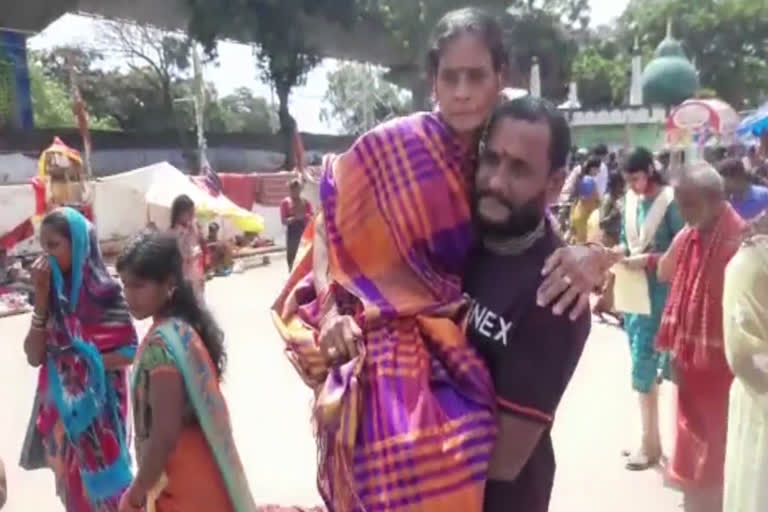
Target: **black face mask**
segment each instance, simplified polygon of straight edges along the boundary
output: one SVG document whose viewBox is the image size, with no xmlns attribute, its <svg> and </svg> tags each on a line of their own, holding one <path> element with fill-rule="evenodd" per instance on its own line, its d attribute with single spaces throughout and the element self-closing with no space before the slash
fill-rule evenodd
<svg viewBox="0 0 768 512">
<path fill-rule="evenodd" d="M 518 207 L 506 199 L 492 192 L 482 191 L 476 191 L 473 197 L 472 207 L 473 221 L 478 236 L 499 239 L 523 236 L 533 231 L 538 227 L 545 215 L 547 202 L 547 194 L 544 190 L 537 196 L 529 200 L 523 205 Z M 482 218 L 478 211 L 478 204 L 484 198 L 494 198 L 508 208 L 510 213 L 507 220 L 503 222 L 492 222 Z"/>
</svg>

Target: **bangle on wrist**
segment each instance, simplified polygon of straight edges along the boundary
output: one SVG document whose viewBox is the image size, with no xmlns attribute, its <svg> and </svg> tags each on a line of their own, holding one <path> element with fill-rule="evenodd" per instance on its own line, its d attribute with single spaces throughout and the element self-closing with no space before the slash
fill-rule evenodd
<svg viewBox="0 0 768 512">
<path fill-rule="evenodd" d="M 32 315 L 32 323 L 33 327 L 44 328 L 47 322 L 47 315 L 42 315 L 35 311 Z"/>
</svg>

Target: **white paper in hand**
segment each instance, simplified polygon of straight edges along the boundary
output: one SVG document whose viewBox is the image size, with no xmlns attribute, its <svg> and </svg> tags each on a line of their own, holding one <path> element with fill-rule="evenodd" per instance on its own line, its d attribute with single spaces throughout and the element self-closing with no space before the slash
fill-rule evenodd
<svg viewBox="0 0 768 512">
<path fill-rule="evenodd" d="M 651 315 L 651 307 L 647 275 L 645 270 L 636 270 L 632 269 L 620 263 L 615 265 L 611 271 L 615 274 L 614 295 L 614 306 L 617 311 L 624 313 L 647 315 Z"/>
</svg>

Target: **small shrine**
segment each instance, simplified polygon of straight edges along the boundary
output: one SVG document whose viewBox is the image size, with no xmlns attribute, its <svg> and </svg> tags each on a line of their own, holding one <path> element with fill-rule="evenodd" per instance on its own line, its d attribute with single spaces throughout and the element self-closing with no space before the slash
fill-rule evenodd
<svg viewBox="0 0 768 512">
<path fill-rule="evenodd" d="M 42 215 L 58 207 L 65 206 L 75 207 L 90 217 L 92 197 L 90 185 L 84 167 L 82 157 L 78 151 L 69 147 L 60 139 L 56 137 L 51 146 L 42 152 L 38 164 L 38 175 L 34 183 L 37 195 L 37 214 Z"/>
</svg>

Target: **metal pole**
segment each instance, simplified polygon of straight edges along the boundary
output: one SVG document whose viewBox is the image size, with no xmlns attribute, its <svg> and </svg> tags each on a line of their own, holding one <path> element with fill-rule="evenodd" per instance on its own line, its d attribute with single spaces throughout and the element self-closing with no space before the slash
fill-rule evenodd
<svg viewBox="0 0 768 512">
<path fill-rule="evenodd" d="M 199 166 L 198 173 L 202 173 L 204 164 L 207 160 L 207 144 L 204 131 L 204 111 L 206 102 L 203 77 L 201 61 L 196 42 L 193 42 L 192 47 L 195 90 L 195 94 L 193 98 L 193 102 L 195 113 L 199 159 Z"/>
</svg>

